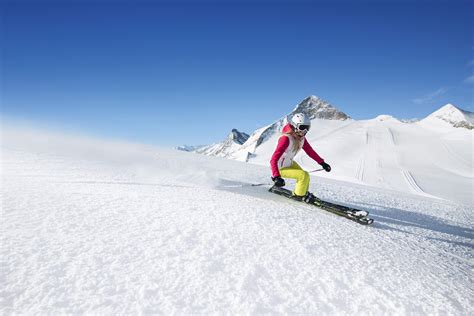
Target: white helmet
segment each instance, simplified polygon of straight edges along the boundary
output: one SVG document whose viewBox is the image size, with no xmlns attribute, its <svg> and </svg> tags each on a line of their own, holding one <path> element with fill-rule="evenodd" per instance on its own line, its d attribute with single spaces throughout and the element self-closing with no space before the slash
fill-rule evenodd
<svg viewBox="0 0 474 316">
<path fill-rule="evenodd" d="M 310 120 L 305 114 L 301 113 L 295 113 L 289 121 L 290 125 L 294 128 L 295 131 L 309 131 L 311 125 L 311 121 Z"/>
</svg>

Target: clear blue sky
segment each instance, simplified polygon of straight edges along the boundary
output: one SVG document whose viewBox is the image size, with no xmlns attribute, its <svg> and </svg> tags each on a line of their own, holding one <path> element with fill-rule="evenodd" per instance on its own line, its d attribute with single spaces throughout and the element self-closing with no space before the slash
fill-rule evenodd
<svg viewBox="0 0 474 316">
<path fill-rule="evenodd" d="M 400 118 L 422 118 L 448 102 L 473 112 L 474 63 L 473 22 L 473 1 L 316 1 L 310 2 L 236 1 L 192 2 L 110 1 L 31 1 L 15 0 L 0 3 L 2 18 L 1 34 L 2 64 L 2 116 L 7 119 L 21 119 L 92 134 L 171 146 L 183 144 L 205 144 L 222 140 L 232 128 L 250 132 L 283 116 L 307 95 L 316 95 L 328 101 L 355 119 L 372 118 L 380 114 L 390 114 Z"/>
</svg>

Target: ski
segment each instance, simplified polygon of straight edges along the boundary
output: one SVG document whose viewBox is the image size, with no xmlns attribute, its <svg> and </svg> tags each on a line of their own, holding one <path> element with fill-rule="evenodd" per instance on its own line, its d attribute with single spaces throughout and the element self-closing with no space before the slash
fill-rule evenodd
<svg viewBox="0 0 474 316">
<path fill-rule="evenodd" d="M 332 203 L 318 199 L 315 204 L 318 206 L 326 208 L 332 208 L 343 211 L 349 213 L 354 216 L 359 217 L 366 217 L 370 214 L 369 213 L 368 211 L 360 210 L 340 205 Z"/>
<path fill-rule="evenodd" d="M 374 220 L 370 218 L 368 218 L 369 212 L 348 207 L 340 205 L 317 199 L 313 205 L 319 208 L 332 213 L 346 218 L 356 222 L 363 225 L 371 225 Z M 270 192 L 289 198 L 293 195 L 291 191 L 286 189 L 273 186 L 269 190 Z"/>
</svg>

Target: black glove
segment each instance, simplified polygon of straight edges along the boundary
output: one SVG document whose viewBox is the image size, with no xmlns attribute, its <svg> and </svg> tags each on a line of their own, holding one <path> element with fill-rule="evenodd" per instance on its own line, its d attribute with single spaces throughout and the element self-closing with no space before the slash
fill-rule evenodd
<svg viewBox="0 0 474 316">
<path fill-rule="evenodd" d="M 271 177 L 272 181 L 274 181 L 274 185 L 277 187 L 281 187 L 285 186 L 285 182 L 283 178 L 280 177 L 282 176 L 279 176 L 275 177 Z"/>
<path fill-rule="evenodd" d="M 330 165 L 325 162 L 324 161 L 321 165 L 323 169 L 327 172 L 330 172 L 331 170 L 331 169 Z"/>
</svg>

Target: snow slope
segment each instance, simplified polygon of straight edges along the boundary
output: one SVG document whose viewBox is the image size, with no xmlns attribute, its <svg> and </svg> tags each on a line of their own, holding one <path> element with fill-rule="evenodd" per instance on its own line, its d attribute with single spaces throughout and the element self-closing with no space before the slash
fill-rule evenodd
<svg viewBox="0 0 474 316">
<path fill-rule="evenodd" d="M 330 121 L 316 119 L 312 121 L 312 128 L 308 133 L 307 138 L 319 154 L 333 167 L 330 174 L 320 174 L 323 176 L 393 190 L 427 196 L 432 196 L 472 206 L 474 202 L 473 194 L 474 190 L 474 131 L 464 128 L 430 129 L 424 125 L 403 123 L 393 117 L 381 116 L 374 119 L 362 121 Z M 276 133 L 256 150 L 254 157 L 248 161 L 267 166 L 280 134 Z M 317 169 L 318 165 L 302 152 L 295 159 L 307 170 Z"/>
<path fill-rule="evenodd" d="M 376 222 L 372 227 L 365 227 L 310 206 L 293 202 L 267 192 L 267 187 L 249 187 L 250 183 L 268 182 L 268 167 L 142 145 L 51 134 L 39 131 L 3 127 L 1 150 L 2 204 L 0 314 L 101 313 L 107 314 L 260 313 L 299 313 L 325 315 L 344 314 L 436 314 L 469 315 L 473 313 L 473 209 L 450 201 L 336 180 L 329 178 L 312 178 L 311 190 L 322 198 L 370 210 Z M 375 123 L 366 122 L 356 126 L 368 130 L 369 139 L 383 136 Z M 335 141 L 354 127 L 350 125 L 329 126 Z M 403 144 L 403 138 L 394 126 L 395 144 Z M 364 167 L 365 177 L 377 177 L 376 171 Z M 396 158 L 384 157 L 388 163 L 396 163 Z M 399 159 L 402 166 L 406 159 L 402 155 Z"/>
</svg>

